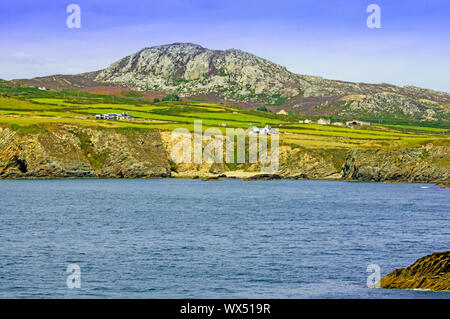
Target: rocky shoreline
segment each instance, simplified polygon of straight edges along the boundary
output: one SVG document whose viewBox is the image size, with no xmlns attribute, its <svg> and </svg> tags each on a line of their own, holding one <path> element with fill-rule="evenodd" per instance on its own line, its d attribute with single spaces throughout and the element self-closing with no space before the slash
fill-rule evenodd
<svg viewBox="0 0 450 319">
<path fill-rule="evenodd" d="M 275 175 L 262 173 L 259 165 L 246 163 L 237 165 L 217 164 L 176 164 L 169 158 L 174 143 L 170 138 L 170 132 L 164 132 L 137 130 L 119 130 L 82 127 L 71 125 L 60 125 L 54 127 L 25 133 L 6 127 L 0 129 L 0 179 L 49 178 L 193 178 L 209 180 L 216 180 L 224 178 L 236 178 L 246 180 L 300 179 L 313 180 L 369 181 L 388 182 L 422 182 L 450 185 L 450 147 L 429 145 L 404 149 L 312 149 L 296 148 L 286 145 L 280 145 L 279 169 Z"/>
<path fill-rule="evenodd" d="M 445 251 L 443 252 L 436 252 L 430 255 L 421 258 L 408 267 L 395 270 L 380 280 L 380 287 L 390 289 L 420 289 L 436 291 L 450 291 L 450 251 Z"/>
</svg>

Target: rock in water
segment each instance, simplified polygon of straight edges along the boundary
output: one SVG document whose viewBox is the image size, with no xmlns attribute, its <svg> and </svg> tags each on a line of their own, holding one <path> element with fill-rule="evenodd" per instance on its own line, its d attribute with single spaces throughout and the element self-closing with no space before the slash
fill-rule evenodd
<svg viewBox="0 0 450 319">
<path fill-rule="evenodd" d="M 405 289 L 424 289 L 436 291 L 450 291 L 450 251 L 445 251 L 443 252 L 436 252 L 431 255 L 426 256 L 419 259 L 409 267 L 397 269 L 388 275 L 382 278 L 379 285 L 383 288 L 396 289 L 394 288 Z"/>
</svg>

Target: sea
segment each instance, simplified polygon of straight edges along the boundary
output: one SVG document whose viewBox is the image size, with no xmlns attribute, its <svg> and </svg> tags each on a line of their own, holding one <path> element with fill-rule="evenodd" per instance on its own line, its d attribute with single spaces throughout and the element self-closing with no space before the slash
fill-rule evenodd
<svg viewBox="0 0 450 319">
<path fill-rule="evenodd" d="M 450 298 L 450 293 L 415 290 L 385 289 L 372 286 L 378 277 L 387 275 L 396 268 L 407 267 L 419 258 L 434 252 L 450 250 L 450 190 L 424 183 L 395 183 L 285 180 L 267 181 L 244 181 L 232 179 L 213 181 L 182 179 L 57 179 L 53 180 L 0 180 L 0 298 Z"/>
</svg>

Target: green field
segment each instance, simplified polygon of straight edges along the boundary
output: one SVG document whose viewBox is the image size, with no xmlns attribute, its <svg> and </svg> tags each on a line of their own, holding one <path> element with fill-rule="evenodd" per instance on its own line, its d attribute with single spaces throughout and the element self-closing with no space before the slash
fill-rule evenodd
<svg viewBox="0 0 450 319">
<path fill-rule="evenodd" d="M 253 125 L 261 126 L 270 125 L 279 130 L 281 143 L 310 148 L 375 148 L 406 147 L 425 144 L 430 142 L 441 145 L 449 145 L 449 128 L 442 128 L 407 125 L 373 125 L 369 127 L 343 127 L 339 126 L 298 123 L 298 118 L 290 116 L 279 116 L 269 112 L 242 109 L 221 104 L 202 103 L 202 99 L 193 99 L 189 102 L 184 101 L 151 103 L 136 99 L 137 95 L 119 98 L 83 93 L 71 91 L 39 92 L 30 88 L 24 88 L 22 92 L 0 96 L 0 125 L 5 126 L 17 125 L 21 127 L 43 127 L 60 123 L 68 123 L 93 127 L 112 128 L 128 128 L 171 131 L 182 126 L 192 131 L 194 120 L 202 120 L 203 128 L 218 127 L 225 133 L 227 127 L 247 129 Z M 129 121 L 95 120 L 95 114 L 112 113 L 127 112 L 135 118 Z"/>
<path fill-rule="evenodd" d="M 398 129 L 410 130 L 419 131 L 423 131 L 439 133 L 448 133 L 450 132 L 450 128 L 444 129 L 446 128 L 441 128 L 427 127 L 421 126 L 401 125 L 391 125 L 387 124 L 384 126 L 389 127 L 390 127 Z"/>
</svg>

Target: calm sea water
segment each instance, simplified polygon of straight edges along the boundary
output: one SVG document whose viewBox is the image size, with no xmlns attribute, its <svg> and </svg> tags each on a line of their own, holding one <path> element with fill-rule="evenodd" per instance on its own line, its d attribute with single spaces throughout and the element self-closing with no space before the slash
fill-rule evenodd
<svg viewBox="0 0 450 319">
<path fill-rule="evenodd" d="M 318 181 L 241 181 L 237 180 L 211 181 L 162 179 L 148 180 L 93 179 L 87 180 L 0 180 L 0 298 L 239 298 L 450 298 L 450 293 L 404 290 L 367 289 L 367 265 L 378 264 L 384 276 L 396 268 L 408 266 L 417 259 L 432 252 L 450 249 L 450 191 L 427 184 L 397 184 Z M 68 289 L 66 283 L 68 264 L 77 263 L 81 270 L 81 288 Z"/>
</svg>

